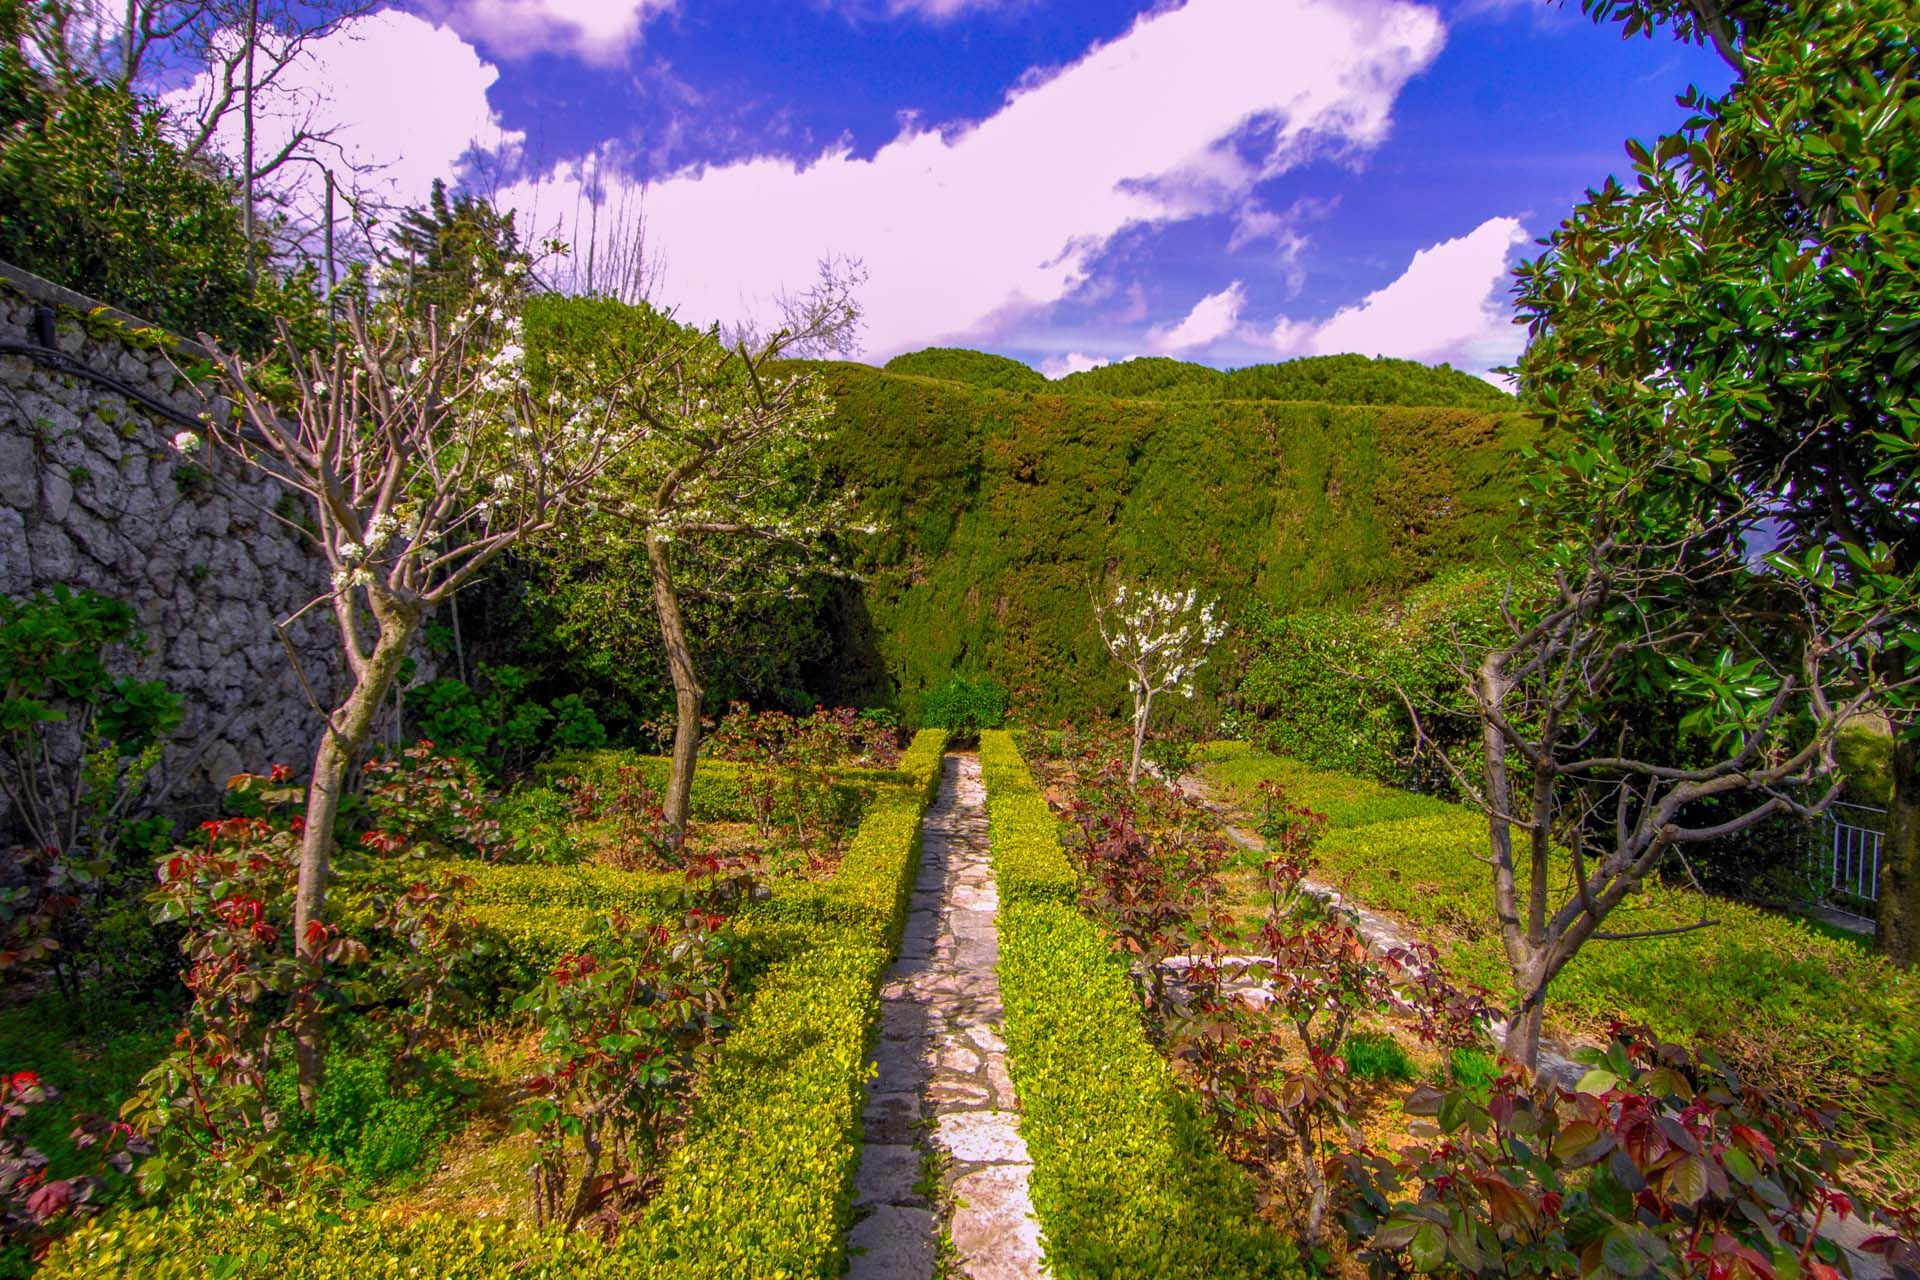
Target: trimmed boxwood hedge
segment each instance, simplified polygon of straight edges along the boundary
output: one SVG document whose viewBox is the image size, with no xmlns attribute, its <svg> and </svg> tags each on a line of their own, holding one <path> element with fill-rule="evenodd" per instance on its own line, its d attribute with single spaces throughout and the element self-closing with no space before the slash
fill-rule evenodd
<svg viewBox="0 0 1920 1280">
<path fill-rule="evenodd" d="M 1071 905 L 1073 873 L 1061 848 L 1058 826 L 1008 734 L 982 734 L 981 759 L 987 786 L 993 865 L 1001 899 L 998 971 L 1005 1010 L 1010 1073 L 1021 1100 L 1022 1132 L 1033 1160 L 1031 1191 L 1051 1273 L 1059 1280 L 1232 1280 L 1303 1275 L 1294 1248 L 1256 1216 L 1251 1181 L 1214 1148 L 1209 1132 L 1146 1037 L 1130 978 L 1097 926 Z"/>
<path fill-rule="evenodd" d="M 472 1222 L 435 1214 L 407 1218 L 379 1207 L 347 1212 L 316 1194 L 276 1207 L 183 1199 L 160 1211 L 112 1214 L 84 1226 L 54 1249 L 41 1273 L 45 1280 L 204 1276 L 370 1280 L 407 1276 L 549 1280 L 646 1275 L 661 1280 L 829 1280 L 842 1272 L 870 1028 L 878 1010 L 878 989 L 902 924 L 917 860 L 919 817 L 939 778 L 945 733 L 926 730 L 917 737 L 898 771 L 906 784 L 882 789 L 823 897 L 841 907 L 841 918 L 799 927 L 780 920 L 746 922 L 749 945 L 764 943 L 778 955 L 754 984 L 746 1009 L 703 1080 L 686 1141 L 670 1158 L 664 1189 L 635 1223 L 609 1246 L 504 1222 Z M 496 900 L 481 910 L 502 945 L 557 955 L 593 928 L 599 901 L 542 905 Z M 608 878 L 602 887 L 612 898 L 638 889 Z M 560 876 L 592 868 L 544 869 Z"/>
<path fill-rule="evenodd" d="M 1003 730 L 982 733 L 979 754 L 983 780 L 988 794 L 989 830 L 998 893 L 1006 900 L 1049 900 L 1071 905 L 1078 900 L 1079 878 L 1067 859 L 1058 836 L 1057 819 L 1036 785 L 1010 733 Z"/>
</svg>

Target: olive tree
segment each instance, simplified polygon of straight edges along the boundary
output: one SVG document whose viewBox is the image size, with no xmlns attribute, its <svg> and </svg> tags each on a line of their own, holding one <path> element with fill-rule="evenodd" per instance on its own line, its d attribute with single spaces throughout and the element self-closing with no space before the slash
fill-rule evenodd
<svg viewBox="0 0 1920 1280">
<path fill-rule="evenodd" d="M 616 364 L 543 355 L 534 371 L 524 339 L 519 263 L 483 279 L 457 308 L 414 310 L 399 293 L 370 307 L 345 306 L 342 338 L 328 350 L 298 350 L 290 341 L 268 361 L 216 350 L 216 378 L 238 412 L 211 415 L 205 433 L 213 446 L 305 495 L 313 523 L 287 522 L 315 545 L 331 569 L 331 590 L 307 607 L 329 607 L 337 624 L 346 673 L 344 694 L 323 707 L 312 684 L 307 686 L 325 720 L 311 767 L 295 900 L 296 946 L 311 952 L 325 939 L 325 903 L 334 830 L 349 769 L 362 752 L 424 618 L 509 549 L 560 529 L 600 499 L 610 473 L 648 434 L 647 420 L 630 409 L 676 352 L 669 345 L 630 354 Z M 317 1033 L 310 1016 L 295 1031 L 303 1101 L 310 1102 L 319 1071 Z"/>
</svg>

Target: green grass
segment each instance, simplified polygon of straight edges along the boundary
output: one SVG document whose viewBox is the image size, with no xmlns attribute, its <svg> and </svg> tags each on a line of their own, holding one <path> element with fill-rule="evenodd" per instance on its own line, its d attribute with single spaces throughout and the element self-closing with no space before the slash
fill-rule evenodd
<svg viewBox="0 0 1920 1280">
<path fill-rule="evenodd" d="M 1389 1034 L 1361 1032 L 1350 1035 L 1341 1052 L 1351 1074 L 1358 1079 L 1387 1083 L 1405 1083 L 1413 1080 L 1415 1074 L 1413 1064 L 1405 1049 Z"/>
<path fill-rule="evenodd" d="M 1740 903 L 1650 883 L 1609 917 L 1608 929 L 1625 932 L 1717 920 L 1711 928 L 1665 938 L 1587 944 L 1552 985 L 1548 1023 L 1560 1035 L 1600 1037 L 1611 1019 L 1639 1023 L 1678 1043 L 1714 1046 L 1763 1080 L 1811 1094 L 1837 1096 L 1871 1121 L 1882 1160 L 1904 1177 L 1920 1177 L 1920 980 L 1865 952 L 1857 939 Z M 1491 873 L 1483 860 L 1488 828 L 1480 812 L 1222 743 L 1207 750 L 1203 774 L 1219 793 L 1241 806 L 1257 805 L 1260 779 L 1281 780 L 1291 799 L 1327 813 L 1331 822 L 1317 850 L 1319 874 L 1367 905 L 1405 919 L 1438 946 L 1456 978 L 1485 987 L 1499 1000 L 1511 988 L 1495 921 Z"/>
</svg>

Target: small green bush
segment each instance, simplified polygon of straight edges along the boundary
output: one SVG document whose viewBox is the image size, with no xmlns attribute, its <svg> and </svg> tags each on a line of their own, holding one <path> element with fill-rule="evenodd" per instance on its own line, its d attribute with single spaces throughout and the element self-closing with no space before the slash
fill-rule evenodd
<svg viewBox="0 0 1920 1280">
<path fill-rule="evenodd" d="M 945 728 L 964 741 L 974 739 L 982 730 L 999 728 L 1004 723 L 1009 701 L 1007 690 L 989 676 L 973 677 L 953 676 L 927 696 L 922 709 L 922 721 L 926 726 Z"/>
<path fill-rule="evenodd" d="M 1413 1064 L 1404 1048 L 1391 1035 L 1361 1032 L 1350 1036 L 1341 1051 L 1351 1075 L 1359 1079 L 1390 1083 L 1406 1083 L 1414 1078 Z"/>
<path fill-rule="evenodd" d="M 298 1104 L 296 1077 L 290 1065 L 269 1078 L 270 1093 L 293 1145 L 338 1164 L 362 1182 L 384 1182 L 418 1172 L 446 1138 L 459 1099 L 443 1080 L 429 1077 L 406 1091 L 395 1091 L 390 1076 L 386 1051 L 331 1055 L 312 1114 L 303 1111 Z"/>
<path fill-rule="evenodd" d="M 1080 878 L 1067 859 L 1060 838 L 1058 821 L 1035 784 L 1010 732 L 991 731 L 981 734 L 980 759 L 983 781 L 988 794 L 989 832 L 998 891 L 1004 901 L 1054 901 L 1070 905 L 1078 901 Z"/>
</svg>

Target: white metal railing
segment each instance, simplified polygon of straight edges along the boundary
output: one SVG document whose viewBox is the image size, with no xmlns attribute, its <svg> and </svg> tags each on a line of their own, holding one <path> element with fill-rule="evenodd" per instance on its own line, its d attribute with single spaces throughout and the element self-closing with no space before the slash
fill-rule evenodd
<svg viewBox="0 0 1920 1280">
<path fill-rule="evenodd" d="M 1826 816 L 1828 835 L 1829 889 L 1868 901 L 1876 900 L 1884 836 L 1883 831 L 1886 810 L 1868 806 L 1841 803 L 1834 805 Z M 1866 825 L 1876 817 L 1882 820 L 1879 825 Z"/>
</svg>

